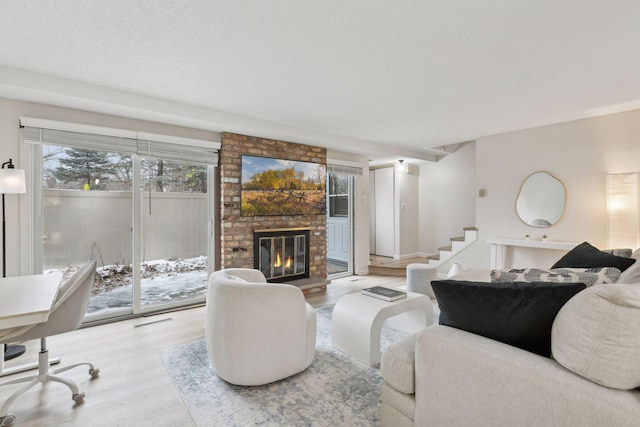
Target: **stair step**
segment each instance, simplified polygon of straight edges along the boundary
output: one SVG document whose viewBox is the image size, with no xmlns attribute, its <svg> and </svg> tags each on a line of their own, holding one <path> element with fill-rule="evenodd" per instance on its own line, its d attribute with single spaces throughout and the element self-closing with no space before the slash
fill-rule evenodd
<svg viewBox="0 0 640 427">
<path fill-rule="evenodd" d="M 426 258 L 429 264 L 436 266 L 439 266 L 445 262 L 455 257 L 457 253 L 463 250 L 478 240 L 478 228 L 474 226 L 470 227 L 463 227 L 464 232 L 464 236 L 458 236 L 449 238 L 451 245 L 438 248 L 438 255 L 427 256 Z"/>
<path fill-rule="evenodd" d="M 369 265 L 369 273 L 375 275 L 389 276 L 402 277 L 406 277 L 406 267 L 389 267 L 377 266 Z"/>
</svg>

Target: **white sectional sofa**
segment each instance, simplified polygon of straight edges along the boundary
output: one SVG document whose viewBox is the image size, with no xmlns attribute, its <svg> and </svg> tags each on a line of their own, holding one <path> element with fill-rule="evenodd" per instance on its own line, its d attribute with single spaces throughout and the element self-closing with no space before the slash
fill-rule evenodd
<svg viewBox="0 0 640 427">
<path fill-rule="evenodd" d="M 555 361 L 484 337 L 446 326 L 435 325 L 394 345 L 384 353 L 381 366 L 384 379 L 382 390 L 382 425 L 391 427 L 418 426 L 451 427 L 485 426 L 490 427 L 595 426 L 599 427 L 636 426 L 640 425 L 640 390 L 617 390 L 600 385 L 568 370 Z"/>
<path fill-rule="evenodd" d="M 448 326 L 434 325 L 390 346 L 382 355 L 381 370 L 384 380 L 382 388 L 382 426 L 406 426 L 463 427 L 474 426 L 507 427 L 576 426 L 611 427 L 640 425 L 640 290 L 640 284 L 604 284 L 590 287 L 577 294 L 562 307 L 553 321 L 551 340 L 552 357 L 548 358 L 498 341 Z"/>
</svg>

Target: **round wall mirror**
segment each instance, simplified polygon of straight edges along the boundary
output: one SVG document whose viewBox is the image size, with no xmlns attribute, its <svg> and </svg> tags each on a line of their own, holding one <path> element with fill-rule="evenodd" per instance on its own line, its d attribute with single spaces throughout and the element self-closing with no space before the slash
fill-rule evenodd
<svg viewBox="0 0 640 427">
<path fill-rule="evenodd" d="M 536 172 L 527 177 L 522 185 L 516 201 L 516 211 L 519 218 L 528 225 L 535 227 L 549 227 L 557 223 L 562 217 L 564 212 L 566 191 L 563 183 L 547 172 Z"/>
</svg>

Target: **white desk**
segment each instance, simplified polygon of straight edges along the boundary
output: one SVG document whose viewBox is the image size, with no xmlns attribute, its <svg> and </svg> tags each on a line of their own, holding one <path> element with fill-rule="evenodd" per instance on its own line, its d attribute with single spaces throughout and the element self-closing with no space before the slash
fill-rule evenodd
<svg viewBox="0 0 640 427">
<path fill-rule="evenodd" d="M 47 321 L 61 281 L 62 273 L 51 273 L 53 274 L 22 276 L 7 278 L 0 278 L 0 329 L 10 328 L 40 323 Z M 37 367 L 37 363 L 4 370 L 4 358 L 0 356 L 0 376 L 31 369 Z"/>
</svg>

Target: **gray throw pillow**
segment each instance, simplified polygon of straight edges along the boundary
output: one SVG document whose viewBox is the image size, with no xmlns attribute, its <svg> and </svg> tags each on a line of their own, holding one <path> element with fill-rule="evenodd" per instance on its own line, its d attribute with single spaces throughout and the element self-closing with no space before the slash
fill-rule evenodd
<svg viewBox="0 0 640 427">
<path fill-rule="evenodd" d="M 553 358 L 566 368 L 588 379 L 604 386 L 617 389 L 628 390 L 640 387 L 640 321 L 640 285 L 614 284 L 595 286 L 587 289 L 574 297 L 564 305 L 557 315 L 552 328 L 552 350 Z"/>
<path fill-rule="evenodd" d="M 608 249 L 601 251 L 607 254 L 609 254 L 622 257 L 627 257 L 627 258 L 631 257 L 632 253 L 632 249 L 628 248 L 618 248 L 614 249 Z"/>
<path fill-rule="evenodd" d="M 638 249 L 629 256 L 637 261 L 623 272 L 617 282 L 620 283 L 631 284 L 640 283 L 640 249 Z"/>
<path fill-rule="evenodd" d="M 557 268 L 545 270 L 536 268 L 515 269 L 491 270 L 490 277 L 492 282 L 512 282 L 516 281 L 537 282 L 576 283 L 583 283 L 588 286 L 598 284 L 615 283 L 619 278 L 621 274 L 619 269 L 612 267 L 599 267 L 595 268 Z"/>
</svg>

